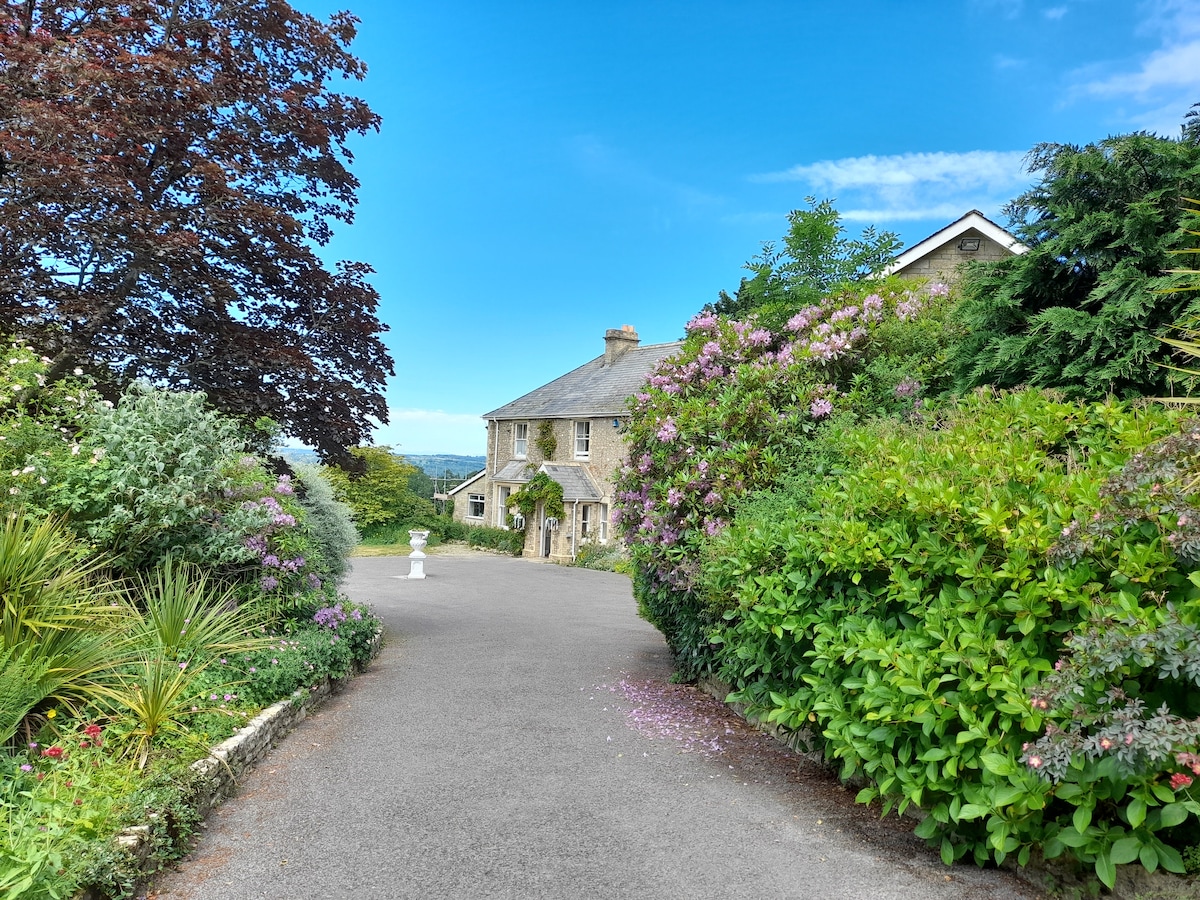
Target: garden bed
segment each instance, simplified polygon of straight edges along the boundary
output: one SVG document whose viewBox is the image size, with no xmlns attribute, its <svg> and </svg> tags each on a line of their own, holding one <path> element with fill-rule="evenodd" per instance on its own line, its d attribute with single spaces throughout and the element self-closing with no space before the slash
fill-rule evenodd
<svg viewBox="0 0 1200 900">
<path fill-rule="evenodd" d="M 327 678 L 312 688 L 297 690 L 293 695 L 266 708 L 230 737 L 213 747 L 209 755 L 193 763 L 190 768 L 197 778 L 192 806 L 202 819 L 226 799 L 236 794 L 240 778 L 252 769 L 293 729 L 332 694 L 340 691 L 375 658 L 382 646 L 382 632 L 378 632 L 373 642 L 369 659 L 354 672 L 342 678 Z M 148 822 L 126 828 L 114 838 L 116 846 L 135 860 L 144 879 L 161 869 L 161 862 L 153 857 L 152 826 Z M 86 888 L 75 896 L 75 900 L 107 900 L 106 893 Z"/>
</svg>

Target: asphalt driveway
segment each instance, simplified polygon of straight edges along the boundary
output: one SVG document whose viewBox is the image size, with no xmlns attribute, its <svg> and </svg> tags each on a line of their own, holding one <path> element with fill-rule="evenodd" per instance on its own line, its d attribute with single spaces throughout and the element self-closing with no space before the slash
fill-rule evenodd
<svg viewBox="0 0 1200 900">
<path fill-rule="evenodd" d="M 1038 895 L 1004 872 L 944 867 L 905 824 L 856 806 L 826 773 L 800 762 L 693 688 L 671 685 L 668 654 L 659 634 L 637 617 L 627 577 L 480 554 L 470 558 L 428 557 L 424 581 L 407 581 L 405 558 L 357 558 L 346 589 L 352 599 L 370 602 L 388 626 L 389 641 L 372 668 L 297 728 L 243 783 L 240 794 L 215 811 L 191 858 L 157 884 L 153 896 L 183 900 L 263 898 L 816 898 L 883 900 L 891 898 L 1032 898 Z"/>
</svg>

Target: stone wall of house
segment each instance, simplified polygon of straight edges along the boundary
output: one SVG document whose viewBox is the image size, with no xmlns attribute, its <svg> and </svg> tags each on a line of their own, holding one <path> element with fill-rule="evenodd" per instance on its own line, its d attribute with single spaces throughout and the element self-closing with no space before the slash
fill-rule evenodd
<svg viewBox="0 0 1200 900">
<path fill-rule="evenodd" d="M 600 521 L 611 514 L 614 476 L 625 455 L 626 449 L 623 435 L 624 419 L 619 419 L 620 427 L 613 428 L 614 417 L 580 419 L 549 419 L 556 446 L 552 458 L 547 461 L 537 445 L 542 420 L 537 419 L 495 422 L 489 423 L 487 476 L 455 496 L 454 518 L 463 522 L 468 502 L 467 493 L 481 493 L 486 497 L 485 524 L 496 526 L 498 513 L 497 494 L 498 484 L 492 480 L 492 474 L 513 459 L 514 425 L 521 421 L 528 421 L 528 443 L 525 461 L 535 469 L 546 461 L 558 463 L 577 463 L 586 468 L 602 494 L 601 503 L 589 504 L 589 535 L 582 535 L 580 504 L 569 503 L 557 530 L 551 533 L 550 558 L 560 561 L 570 560 L 578 543 L 585 539 L 597 540 L 604 536 L 611 540 L 611 529 Z M 540 518 L 528 525 L 526 531 L 525 556 L 541 557 L 543 546 L 542 522 Z M 590 430 L 588 460 L 577 460 L 575 452 L 575 421 L 588 421 Z"/>
<path fill-rule="evenodd" d="M 487 468 L 485 475 L 451 496 L 453 503 L 452 520 L 474 525 L 487 523 L 488 518 L 491 514 L 491 504 L 487 502 L 491 495 L 491 489 L 488 476 L 491 470 Z M 469 494 L 482 494 L 485 498 L 485 516 L 483 521 L 476 517 L 469 517 Z"/>
<path fill-rule="evenodd" d="M 947 243 L 895 273 L 905 277 L 920 277 L 949 282 L 956 281 L 959 276 L 959 266 L 972 260 L 985 261 L 1001 260 L 1013 255 L 1011 250 L 985 236 L 981 231 L 971 228 L 956 239 Z M 980 240 L 978 251 L 969 251 L 957 249 L 963 239 Z"/>
</svg>

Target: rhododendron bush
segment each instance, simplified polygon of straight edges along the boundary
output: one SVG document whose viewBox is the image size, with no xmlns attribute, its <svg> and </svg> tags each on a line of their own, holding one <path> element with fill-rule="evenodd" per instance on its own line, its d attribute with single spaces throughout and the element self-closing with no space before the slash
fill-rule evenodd
<svg viewBox="0 0 1200 900">
<path fill-rule="evenodd" d="M 631 400 L 632 416 L 628 431 L 629 459 L 619 474 L 614 517 L 635 560 L 635 587 L 642 615 L 663 632 L 683 674 L 693 678 L 710 663 L 707 629 L 714 623 L 700 606 L 694 591 L 699 548 L 727 526 L 742 497 L 769 486 L 803 459 L 806 447 L 830 420 L 878 414 L 921 416 L 925 397 L 940 390 L 952 334 L 947 322 L 950 289 L 939 283 L 923 286 L 895 279 L 865 283 L 797 312 L 778 334 L 750 322 L 731 321 L 706 312 L 690 320 L 681 352 L 665 361 Z"/>
</svg>

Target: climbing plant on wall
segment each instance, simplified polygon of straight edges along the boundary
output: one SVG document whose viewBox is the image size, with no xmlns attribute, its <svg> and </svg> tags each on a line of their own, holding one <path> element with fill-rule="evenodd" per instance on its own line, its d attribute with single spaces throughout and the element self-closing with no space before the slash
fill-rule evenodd
<svg viewBox="0 0 1200 900">
<path fill-rule="evenodd" d="M 527 522 L 531 520 L 535 513 L 539 502 L 544 503 L 545 516 L 557 518 L 564 515 L 563 492 L 562 486 L 549 477 L 546 473 L 541 472 L 536 475 L 522 488 L 510 495 L 508 499 L 508 507 L 518 509 Z"/>
<path fill-rule="evenodd" d="M 557 447 L 557 440 L 554 433 L 552 420 L 541 420 L 538 425 L 534 444 L 542 456 L 543 460 L 553 460 Z"/>
</svg>

